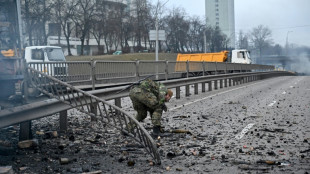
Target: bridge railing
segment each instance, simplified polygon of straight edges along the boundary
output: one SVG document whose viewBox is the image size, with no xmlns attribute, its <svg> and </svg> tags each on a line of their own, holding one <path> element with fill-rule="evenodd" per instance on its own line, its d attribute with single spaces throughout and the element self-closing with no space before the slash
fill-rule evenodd
<svg viewBox="0 0 310 174">
<path fill-rule="evenodd" d="M 132 82 L 142 78 L 148 75 L 154 74 L 157 75 L 158 80 L 165 80 L 177 78 L 183 78 L 191 76 L 203 76 L 213 74 L 219 74 L 240 72 L 259 71 L 267 71 L 274 70 L 274 66 L 267 65 L 247 64 L 243 64 L 220 62 L 192 62 L 186 61 L 182 62 L 170 61 L 138 61 L 76 61 L 58 62 L 38 63 L 29 63 L 29 66 L 46 74 L 71 84 L 79 83 L 90 84 L 118 83 L 127 82 Z"/>
</svg>

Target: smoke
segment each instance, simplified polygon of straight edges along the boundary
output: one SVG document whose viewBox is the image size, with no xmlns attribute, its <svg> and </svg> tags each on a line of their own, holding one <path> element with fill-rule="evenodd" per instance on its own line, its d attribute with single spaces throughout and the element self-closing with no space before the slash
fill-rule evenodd
<svg viewBox="0 0 310 174">
<path fill-rule="evenodd" d="M 292 71 L 294 71 L 300 74 L 310 75 L 310 55 L 307 55 L 306 53 L 302 53 L 297 56 L 293 58 L 295 59 L 292 61 L 290 66 Z"/>
</svg>

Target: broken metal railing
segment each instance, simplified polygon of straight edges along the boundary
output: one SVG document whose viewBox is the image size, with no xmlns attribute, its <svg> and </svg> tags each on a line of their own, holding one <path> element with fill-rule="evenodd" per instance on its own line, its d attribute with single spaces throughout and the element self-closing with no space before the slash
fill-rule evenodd
<svg viewBox="0 0 310 174">
<path fill-rule="evenodd" d="M 152 138 L 146 130 L 135 118 L 128 114 L 120 108 L 116 106 L 111 104 L 106 101 L 88 93 L 72 86 L 53 77 L 39 71 L 31 67 L 27 67 L 28 78 L 30 79 L 31 84 L 43 93 L 49 96 L 59 100 L 64 103 L 69 105 L 73 108 L 77 109 L 82 112 L 92 117 L 96 117 L 100 119 L 103 123 L 109 124 L 130 136 L 131 137 L 145 147 L 146 151 L 150 154 L 157 164 L 161 164 L 160 156 L 158 152 L 157 147 L 155 143 Z"/>
</svg>

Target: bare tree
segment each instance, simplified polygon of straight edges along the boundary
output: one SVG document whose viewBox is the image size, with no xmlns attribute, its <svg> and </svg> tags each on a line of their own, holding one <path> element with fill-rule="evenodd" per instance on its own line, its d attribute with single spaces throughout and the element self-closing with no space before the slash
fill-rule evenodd
<svg viewBox="0 0 310 174">
<path fill-rule="evenodd" d="M 67 47 L 68 51 L 68 55 L 72 55 L 70 47 L 70 37 L 74 27 L 72 20 L 73 16 L 73 12 L 74 12 L 76 7 L 74 3 L 71 1 L 68 2 L 67 0 L 55 0 L 53 4 L 55 19 L 55 20 L 59 25 L 60 23 L 61 28 L 66 39 Z M 60 38 L 60 33 L 59 36 Z"/>
<path fill-rule="evenodd" d="M 260 25 L 257 27 L 252 29 L 252 30 L 250 34 L 250 38 L 253 44 L 254 48 L 255 48 L 260 51 L 259 52 L 260 57 L 262 56 L 262 52 L 264 48 L 265 48 L 272 43 L 272 38 L 271 40 L 272 34 L 271 30 L 267 27 L 262 26 L 264 25 Z"/>
<path fill-rule="evenodd" d="M 249 51 L 249 40 L 247 35 L 242 32 L 244 31 L 240 30 L 238 35 L 238 39 L 237 44 L 240 49 L 248 49 Z"/>
<path fill-rule="evenodd" d="M 47 22 L 51 17 L 51 11 L 52 7 L 50 1 L 48 0 L 26 0 L 24 1 L 23 12 L 25 13 L 26 31 L 28 35 L 29 40 L 29 44 L 31 45 L 35 44 L 36 45 L 46 45 L 48 36 L 46 32 L 46 28 L 45 27 Z M 34 42 L 33 44 L 33 40 L 34 38 Z"/>
<path fill-rule="evenodd" d="M 203 49 L 203 38 L 204 34 L 203 33 L 205 30 L 205 26 L 199 17 L 195 16 L 195 17 L 190 18 L 190 22 L 189 37 L 189 43 L 188 41 L 189 47 L 191 52 L 201 52 Z"/>
<path fill-rule="evenodd" d="M 97 1 L 95 14 L 92 22 L 92 26 L 90 31 L 91 33 L 94 37 L 97 43 L 98 53 L 99 55 L 104 53 L 104 50 L 101 45 L 101 40 L 102 40 L 104 35 L 104 31 L 106 27 L 107 13 L 107 1 L 103 0 L 101 1 Z"/>
<path fill-rule="evenodd" d="M 89 33 L 91 29 L 93 19 L 95 14 L 95 10 L 96 2 L 92 0 L 76 0 L 76 5 L 75 3 L 76 8 L 75 12 L 72 19 L 73 19 L 77 28 L 77 35 L 79 35 L 81 42 L 81 55 L 84 55 L 84 46 L 85 42 L 84 42 L 86 37 L 89 36 Z"/>
<path fill-rule="evenodd" d="M 148 31 L 146 27 L 146 23 L 149 9 L 148 11 L 147 1 L 145 0 L 133 0 L 133 14 L 136 20 L 135 23 L 135 34 L 137 45 L 136 51 L 141 51 L 142 49 L 142 40 L 148 35 Z"/>
<path fill-rule="evenodd" d="M 165 29 L 167 33 L 167 42 L 166 40 L 167 45 L 168 45 L 172 47 L 174 52 L 185 52 L 185 48 L 188 37 L 187 32 L 188 34 L 189 26 L 189 22 L 186 18 L 186 14 L 184 10 L 185 9 L 177 8 L 173 8 L 171 12 L 164 18 L 165 24 Z"/>
<path fill-rule="evenodd" d="M 227 36 L 223 34 L 219 27 L 215 27 L 215 28 L 210 27 L 207 33 L 207 41 L 211 52 L 217 52 L 222 51 L 226 49 L 227 49 L 229 41 L 227 38 Z"/>
</svg>

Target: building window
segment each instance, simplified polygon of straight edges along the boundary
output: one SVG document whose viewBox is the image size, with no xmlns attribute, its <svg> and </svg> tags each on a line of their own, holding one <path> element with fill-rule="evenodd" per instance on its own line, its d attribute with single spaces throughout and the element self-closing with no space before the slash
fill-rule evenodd
<svg viewBox="0 0 310 174">
<path fill-rule="evenodd" d="M 56 36 L 57 36 L 60 31 L 61 27 L 60 24 L 56 23 L 49 23 L 48 26 L 49 35 Z"/>
<path fill-rule="evenodd" d="M 219 16 L 219 13 L 216 13 L 216 16 Z"/>
</svg>

